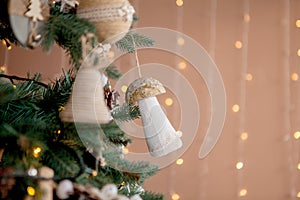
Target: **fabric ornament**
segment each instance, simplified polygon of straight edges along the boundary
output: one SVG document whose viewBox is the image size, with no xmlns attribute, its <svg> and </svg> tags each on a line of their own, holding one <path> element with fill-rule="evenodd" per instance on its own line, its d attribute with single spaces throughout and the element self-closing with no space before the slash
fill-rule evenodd
<svg viewBox="0 0 300 200">
<path fill-rule="evenodd" d="M 107 54 L 110 48 L 110 44 L 104 45 L 100 44 L 92 51 L 87 51 L 88 47 L 83 46 L 83 61 L 82 65 L 77 73 L 75 81 L 73 85 L 72 92 L 70 97 L 67 103 L 64 108 L 60 114 L 61 121 L 69 122 L 90 123 L 94 124 L 103 123 L 101 124 L 107 123 L 112 119 L 104 98 L 103 82 L 103 77 L 98 68 L 98 64 L 108 62 L 107 58 Z M 87 44 L 86 43 L 88 39 L 84 37 L 83 44 Z"/>
</svg>

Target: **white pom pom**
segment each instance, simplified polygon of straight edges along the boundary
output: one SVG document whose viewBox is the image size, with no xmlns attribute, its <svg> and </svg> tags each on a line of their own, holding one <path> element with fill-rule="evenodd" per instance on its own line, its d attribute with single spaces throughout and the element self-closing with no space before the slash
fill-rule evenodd
<svg viewBox="0 0 300 200">
<path fill-rule="evenodd" d="M 102 196 L 106 199 L 110 199 L 116 196 L 118 192 L 118 190 L 116 186 L 117 185 L 112 184 L 108 184 L 104 186 L 103 187 L 101 190 Z"/>
<path fill-rule="evenodd" d="M 56 194 L 58 198 L 62 199 L 66 199 L 70 197 L 68 196 L 74 193 L 74 190 L 73 185 L 71 181 L 66 179 L 66 180 L 61 181 L 58 185 L 56 190 Z"/>
<path fill-rule="evenodd" d="M 139 194 L 136 194 L 132 196 L 131 195 L 130 200 L 143 200 L 140 196 Z"/>
<path fill-rule="evenodd" d="M 118 200 L 129 200 L 129 198 L 123 195 L 119 195 L 117 199 Z"/>
</svg>

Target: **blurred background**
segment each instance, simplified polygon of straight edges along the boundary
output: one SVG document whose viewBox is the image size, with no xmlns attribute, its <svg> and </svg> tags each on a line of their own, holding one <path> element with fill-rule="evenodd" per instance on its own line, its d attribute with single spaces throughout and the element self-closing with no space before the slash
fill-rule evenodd
<svg viewBox="0 0 300 200">
<path fill-rule="evenodd" d="M 139 52 L 140 63 L 161 63 L 174 69 L 187 79 L 192 86 L 186 90 L 193 90 L 197 97 L 198 105 L 178 101 L 178 96 L 170 91 L 158 98 L 169 119 L 176 129 L 180 130 L 181 115 L 180 109 L 187 105 L 192 108 L 199 106 L 201 119 L 193 143 L 179 158 L 174 159 L 173 163 L 163 168 L 153 177 L 146 182 L 145 188 L 165 194 L 166 200 L 232 200 L 236 199 L 263 200 L 269 199 L 276 200 L 292 200 L 300 199 L 300 90 L 299 70 L 300 66 L 300 0 L 166 0 L 162 1 L 156 0 L 147 1 L 131 0 L 139 18 L 134 27 L 160 27 L 167 28 L 181 32 L 196 40 L 208 53 L 217 65 L 224 82 L 227 98 L 227 114 L 221 137 L 212 152 L 204 159 L 198 159 L 198 152 L 209 125 L 211 113 L 210 97 L 205 83 L 202 77 L 195 73 L 195 68 L 183 59 L 167 52 L 151 50 L 143 50 Z M 68 58 L 62 49 L 56 46 L 49 52 L 44 52 L 40 49 L 30 50 L 14 47 L 9 50 L 4 45 L 0 45 L 0 63 L 1 69 L 12 75 L 25 76 L 28 72 L 32 73 L 41 72 L 45 82 L 49 82 L 62 73 L 62 69 L 69 69 Z M 117 60 L 116 65 L 124 74 L 135 66 L 135 60 L 133 55 L 127 55 Z M 126 151 L 139 152 L 147 151 L 146 143 L 133 140 L 133 144 L 127 147 Z M 184 45 L 184 41 L 179 38 L 176 42 L 179 48 Z M 183 131 L 183 138 L 190 137 L 189 133 Z M 123 95 L 121 88 L 116 88 L 119 92 Z"/>
</svg>

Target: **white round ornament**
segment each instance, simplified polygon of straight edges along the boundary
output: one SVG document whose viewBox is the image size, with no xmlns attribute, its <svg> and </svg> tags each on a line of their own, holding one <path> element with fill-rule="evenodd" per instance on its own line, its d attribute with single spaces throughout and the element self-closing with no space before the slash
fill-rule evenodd
<svg viewBox="0 0 300 200">
<path fill-rule="evenodd" d="M 118 200 L 129 200 L 129 198 L 123 195 L 119 195 L 117 199 Z"/>
<path fill-rule="evenodd" d="M 143 200 L 140 196 L 139 194 L 136 194 L 132 196 L 131 195 L 130 200 Z"/>
<path fill-rule="evenodd" d="M 56 193 L 57 197 L 61 199 L 65 199 L 69 198 L 70 195 L 74 194 L 74 189 L 73 184 L 70 180 L 66 179 L 64 180 L 62 180 L 58 185 L 56 189 Z"/>
<path fill-rule="evenodd" d="M 103 187 L 101 190 L 101 191 L 103 198 L 108 199 L 110 199 L 116 196 L 117 196 L 118 192 L 118 190 L 115 184 L 108 184 L 104 186 Z"/>
</svg>

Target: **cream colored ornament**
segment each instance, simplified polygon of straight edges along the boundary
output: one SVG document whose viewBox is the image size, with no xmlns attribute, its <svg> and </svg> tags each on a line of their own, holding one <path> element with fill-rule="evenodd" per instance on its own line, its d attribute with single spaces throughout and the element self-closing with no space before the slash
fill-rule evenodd
<svg viewBox="0 0 300 200">
<path fill-rule="evenodd" d="M 116 185 L 114 184 L 107 184 L 103 186 L 101 190 L 103 200 L 104 199 L 105 199 L 109 200 L 115 198 L 118 194 L 118 189 Z"/>
<path fill-rule="evenodd" d="M 66 179 L 64 180 L 62 180 L 58 185 L 56 189 L 56 194 L 58 198 L 63 199 L 68 199 L 70 195 L 73 195 L 74 193 L 74 189 L 73 184 L 70 180 Z"/>
<path fill-rule="evenodd" d="M 156 97 L 155 96 L 166 92 L 164 87 L 159 81 L 152 78 L 143 77 L 134 81 L 134 82 L 130 84 L 126 92 L 126 101 L 131 104 L 137 101 L 139 106 L 145 135 L 147 144 L 151 155 L 155 157 L 160 157 L 168 154 L 178 149 L 182 146 L 182 142 L 180 138 L 166 116 L 161 107 Z"/>
<path fill-rule="evenodd" d="M 104 98 L 104 94 L 103 87 L 101 83 L 101 79 L 102 75 L 97 69 L 84 67 L 78 71 L 75 82 L 73 85 L 73 88 L 71 96 L 64 109 L 60 114 L 61 121 L 71 122 L 92 123 L 96 124 L 99 123 L 107 123 L 111 120 L 111 116 L 109 111 L 105 103 Z"/>
<path fill-rule="evenodd" d="M 13 32 L 16 38 L 21 45 L 25 47 L 36 48 L 41 42 L 43 37 L 45 25 L 50 15 L 50 8 L 48 4 L 47 0 L 10 0 L 9 3 L 8 10 L 10 22 Z"/>
<path fill-rule="evenodd" d="M 43 200 L 53 200 L 53 190 L 54 184 L 53 180 L 50 179 L 54 177 L 54 172 L 51 168 L 43 166 L 44 167 L 39 168 L 38 171 L 40 177 L 47 178 L 51 180 L 43 180 L 39 181 L 39 187 L 42 192 L 42 196 L 41 196 Z M 31 174 L 34 175 L 34 169 L 32 169 Z M 30 176 L 30 173 L 29 174 Z"/>
<path fill-rule="evenodd" d="M 91 39 L 95 36 L 92 34 L 88 34 L 81 37 L 82 49 L 82 59 L 83 57 L 82 65 L 77 73 L 75 81 L 72 89 L 72 93 L 68 101 L 60 115 L 62 121 L 70 122 L 89 123 L 96 124 L 103 123 L 107 123 L 111 120 L 111 116 L 107 106 L 104 99 L 103 80 L 103 76 L 98 69 L 106 65 L 109 61 L 107 54 L 110 49 L 110 44 L 106 44 L 104 45 L 100 44 L 92 50 Z"/>
<path fill-rule="evenodd" d="M 130 200 L 143 200 L 140 196 L 139 194 L 136 194 L 132 196 L 131 195 Z"/>
<path fill-rule="evenodd" d="M 135 12 L 134 8 L 131 6 L 128 0 L 81 0 L 79 5 L 77 9 L 77 16 L 81 18 L 85 18 L 94 24 L 97 30 L 98 41 L 102 42 L 106 40 L 107 43 L 114 43 L 124 37 L 130 28 L 133 20 L 133 15 Z"/>
</svg>

